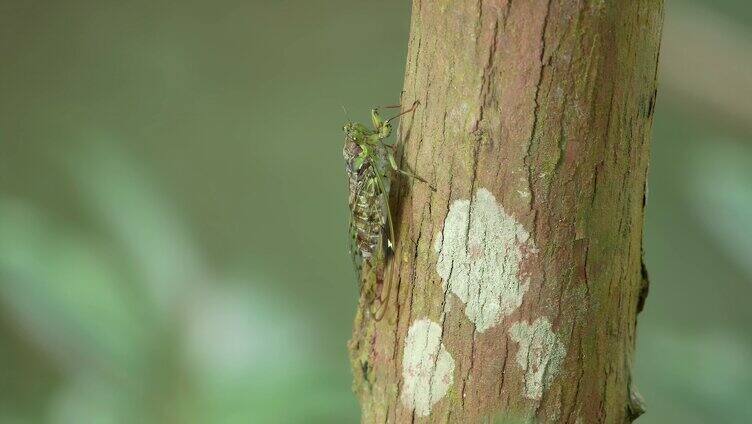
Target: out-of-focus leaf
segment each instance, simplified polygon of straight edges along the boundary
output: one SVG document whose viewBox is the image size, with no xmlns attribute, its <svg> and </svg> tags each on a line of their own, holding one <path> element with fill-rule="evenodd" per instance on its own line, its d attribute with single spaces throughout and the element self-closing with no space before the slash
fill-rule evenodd
<svg viewBox="0 0 752 424">
<path fill-rule="evenodd" d="M 0 422 L 4 424 L 27 424 L 29 420 L 26 420 L 7 411 L 0 411 Z"/>
<path fill-rule="evenodd" d="M 72 231 L 56 227 L 30 207 L 7 199 L 0 199 L 0 299 L 11 315 L 34 340 L 67 367 L 94 369 L 107 373 L 127 373 L 139 368 L 144 360 L 150 330 L 138 303 L 102 247 Z"/>
<path fill-rule="evenodd" d="M 48 419 L 51 424 L 74 424 L 85 423 L 108 424 L 125 424 L 145 421 L 140 408 L 134 408 L 134 401 L 129 394 L 124 392 L 111 384 L 90 373 L 84 372 L 69 379 L 66 384 L 61 387 L 52 401 Z"/>
<path fill-rule="evenodd" d="M 95 213 L 95 218 L 101 220 L 105 226 L 122 244 L 130 258 L 132 266 L 160 311 L 167 312 L 180 303 L 183 293 L 188 290 L 193 282 L 204 277 L 202 261 L 179 218 L 179 214 L 171 208 L 146 176 L 146 171 L 131 159 L 127 154 L 112 143 L 103 142 L 91 144 L 77 155 L 70 158 L 70 169 L 79 187 L 82 199 Z"/>
<path fill-rule="evenodd" d="M 234 385 L 228 385 L 225 391 L 206 393 L 202 396 L 202 418 L 198 421 L 225 424 L 246 423 L 250 419 L 254 422 L 278 424 L 317 423 L 350 423 L 359 421 L 359 409 L 355 398 L 347 385 L 338 387 L 326 383 L 335 380 L 340 380 L 340 372 L 321 367 L 321 360 L 312 357 L 310 362 L 306 364 L 307 369 L 273 370 L 263 370 L 255 378 L 236 381 Z"/>
<path fill-rule="evenodd" d="M 342 376 L 323 365 L 329 360 L 311 347 L 311 330 L 304 327 L 305 321 L 296 310 L 289 308 L 278 298 L 258 289 L 258 285 L 243 281 L 233 281 L 208 287 L 193 298 L 187 317 L 185 358 L 189 369 L 198 383 L 201 402 L 202 422 L 223 423 L 242 423 L 252 416 L 255 422 L 275 423 L 357 422 L 357 407 L 348 386 L 337 388 L 325 383 Z M 343 351 L 342 360 L 346 360 Z"/>
<path fill-rule="evenodd" d="M 301 366 L 313 353 L 306 349 L 308 337 L 302 326 L 303 319 L 296 311 L 285 307 L 281 299 L 268 295 L 256 285 L 242 282 L 225 282 L 206 287 L 196 293 L 187 305 L 185 328 L 185 358 L 188 362 L 188 367 L 202 383 L 204 387 L 212 388 L 235 384 L 235 380 L 252 377 L 260 372 L 274 371 L 282 374 Z"/>
<path fill-rule="evenodd" d="M 718 245 L 730 257 L 747 273 L 752 281 L 752 238 L 749 233 L 752 228 L 752 147 L 747 143 L 719 140 L 712 143 L 706 143 L 692 149 L 693 166 L 688 169 L 687 176 L 691 183 L 694 211 L 704 224 L 709 234 L 715 238 Z"/>
<path fill-rule="evenodd" d="M 752 422 L 752 409 L 748 408 L 748 397 L 752 390 L 752 351 L 737 335 L 727 333 L 722 330 L 684 336 L 673 330 L 647 328 L 640 335 L 641 350 L 637 362 L 638 373 L 643 377 L 636 382 L 646 400 L 647 412 L 642 420 L 647 423 L 678 422 L 701 423 L 714 422 L 733 423 Z M 651 412 L 651 404 L 656 405 L 662 416 Z M 671 405 L 671 409 L 664 406 Z"/>
</svg>

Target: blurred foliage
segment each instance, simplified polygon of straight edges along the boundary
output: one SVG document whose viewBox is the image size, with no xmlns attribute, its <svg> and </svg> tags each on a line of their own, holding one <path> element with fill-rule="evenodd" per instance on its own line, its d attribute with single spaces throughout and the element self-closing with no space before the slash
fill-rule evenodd
<svg viewBox="0 0 752 424">
<path fill-rule="evenodd" d="M 340 155 L 342 104 L 359 120 L 371 105 L 392 103 L 399 97 L 409 21 L 407 2 L 273 2 L 222 0 L 218 2 L 112 1 L 75 0 L 63 2 L 10 1 L 0 4 L 0 93 L 0 361 L 0 423 L 262 422 L 267 423 L 346 423 L 359 421 L 345 349 L 358 292 L 346 250 L 345 182 Z M 636 380 L 649 408 L 641 423 L 752 422 L 745 395 L 752 393 L 752 310 L 747 303 L 752 293 L 752 147 L 750 134 L 705 111 L 702 103 L 689 105 L 668 93 L 659 95 L 654 131 L 645 250 L 652 283 L 646 310 L 640 316 Z M 747 2 L 727 0 L 705 4 L 741 23 L 752 14 Z M 681 4 L 675 1 L 668 3 L 667 20 Z"/>
<path fill-rule="evenodd" d="M 208 270 L 177 216 L 154 192 L 149 181 L 126 153 L 100 141 L 68 159 L 72 178 L 78 183 L 81 204 L 90 207 L 101 225 L 99 234 L 85 234 L 73 225 L 57 222 L 26 203 L 7 197 L 0 199 L 0 293 L 7 319 L 64 374 L 49 400 L 50 422 L 247 422 L 250 416 L 265 422 L 301 422 L 317 416 L 324 422 L 344 422 L 353 419 L 353 408 L 343 410 L 338 405 L 353 403 L 347 387 L 319 385 L 334 376 L 344 380 L 344 371 L 309 364 L 318 354 L 305 348 L 314 342 L 302 327 L 307 320 L 294 310 L 288 310 L 280 293 L 272 294 L 248 272 L 218 276 Z M 287 405 L 295 398 L 295 407 Z"/>
</svg>

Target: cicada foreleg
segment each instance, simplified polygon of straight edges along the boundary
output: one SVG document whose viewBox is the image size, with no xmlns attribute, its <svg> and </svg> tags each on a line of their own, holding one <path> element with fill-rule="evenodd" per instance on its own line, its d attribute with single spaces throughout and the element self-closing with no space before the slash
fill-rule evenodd
<svg viewBox="0 0 752 424">
<path fill-rule="evenodd" d="M 383 108 L 390 109 L 401 108 L 401 104 L 376 107 L 371 110 L 372 123 L 377 132 L 383 125 L 388 124 L 393 120 L 405 114 L 413 111 L 419 105 L 419 101 L 416 100 L 413 105 L 408 109 L 399 113 L 399 114 L 386 120 L 382 119 L 379 114 L 379 109 Z"/>
<path fill-rule="evenodd" d="M 393 151 L 395 147 L 394 145 L 387 147 L 387 155 L 390 166 L 393 170 L 408 177 L 413 178 L 426 184 L 432 191 L 436 191 L 435 187 L 423 178 L 413 173 L 399 168 L 396 162 Z"/>
<path fill-rule="evenodd" d="M 395 116 L 387 120 L 386 123 L 388 123 L 397 118 L 401 116 L 414 111 L 420 103 L 419 100 L 415 100 L 412 106 L 409 108 L 401 112 Z M 400 105 L 396 105 L 396 107 L 400 107 Z"/>
</svg>

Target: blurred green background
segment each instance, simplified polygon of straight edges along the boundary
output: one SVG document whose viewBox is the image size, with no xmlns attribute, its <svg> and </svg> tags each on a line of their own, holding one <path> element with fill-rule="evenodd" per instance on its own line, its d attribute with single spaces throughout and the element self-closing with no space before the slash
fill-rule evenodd
<svg viewBox="0 0 752 424">
<path fill-rule="evenodd" d="M 358 294 L 346 246 L 346 186 L 341 156 L 343 104 L 354 119 L 365 119 L 370 105 L 395 103 L 401 90 L 409 25 L 409 6 L 407 1 L 180 1 L 0 1 L 0 423 L 350 423 L 359 421 L 345 348 Z M 640 317 L 636 380 L 649 408 L 641 423 L 752 423 L 752 306 L 752 5 L 738 0 L 696 2 L 668 0 L 653 142 L 645 250 L 652 282 L 646 309 Z"/>
</svg>

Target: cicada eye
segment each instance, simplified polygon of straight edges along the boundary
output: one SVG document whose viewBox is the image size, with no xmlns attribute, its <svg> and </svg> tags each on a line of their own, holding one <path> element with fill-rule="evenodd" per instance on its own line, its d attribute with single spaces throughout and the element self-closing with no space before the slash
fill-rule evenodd
<svg viewBox="0 0 752 424">
<path fill-rule="evenodd" d="M 353 123 L 348 123 L 343 126 L 343 131 L 347 137 L 348 137 L 352 138 L 353 136 L 354 128 L 352 124 Z"/>
</svg>

